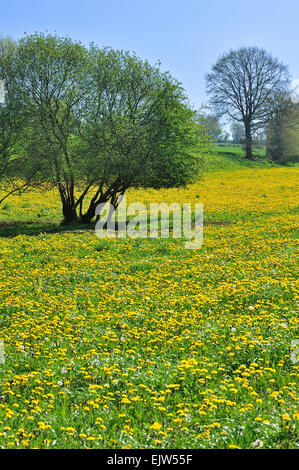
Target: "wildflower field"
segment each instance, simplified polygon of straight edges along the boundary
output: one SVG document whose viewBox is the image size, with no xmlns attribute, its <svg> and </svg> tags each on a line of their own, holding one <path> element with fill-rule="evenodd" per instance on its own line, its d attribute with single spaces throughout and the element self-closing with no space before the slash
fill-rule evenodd
<svg viewBox="0 0 299 470">
<path fill-rule="evenodd" d="M 204 206 L 204 241 L 201 250 L 186 250 L 182 239 L 98 239 L 92 231 L 51 230 L 60 218 L 58 199 L 54 192 L 45 195 L 35 192 L 8 199 L 0 208 L 0 339 L 4 343 L 5 359 L 0 365 L 0 448 L 11 448 L 293 448 L 298 446 L 298 410 L 296 400 L 298 366 L 295 341 L 298 336 L 298 286 L 296 274 L 296 228 L 298 224 L 298 168 L 249 168 L 239 170 L 208 173 L 201 181 L 185 189 L 128 191 L 127 201 L 154 202 L 202 202 Z"/>
</svg>

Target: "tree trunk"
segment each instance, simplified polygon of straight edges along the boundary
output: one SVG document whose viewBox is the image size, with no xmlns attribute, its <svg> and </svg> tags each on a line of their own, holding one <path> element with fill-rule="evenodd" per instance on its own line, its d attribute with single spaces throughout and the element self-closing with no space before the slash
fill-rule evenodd
<svg viewBox="0 0 299 470">
<path fill-rule="evenodd" d="M 76 211 L 76 209 L 70 205 L 66 204 L 63 204 L 63 206 L 62 210 L 64 218 L 62 222 L 62 225 L 67 225 L 78 219 Z"/>
<path fill-rule="evenodd" d="M 61 183 L 59 183 L 58 186 L 61 200 L 62 204 L 62 211 L 64 219 L 63 218 L 62 225 L 67 225 L 74 221 L 78 219 L 75 204 L 73 190 L 73 186 L 69 187 L 68 185 Z"/>
<path fill-rule="evenodd" d="M 113 210 L 110 211 L 108 216 L 107 223 L 109 222 L 113 214 L 117 208 L 120 201 L 119 196 L 124 193 L 129 186 L 129 184 L 127 185 L 122 184 L 116 181 L 104 192 L 102 190 L 104 185 L 100 185 L 94 196 L 91 200 L 88 208 L 86 212 L 82 215 L 82 200 L 80 206 L 80 222 L 84 224 L 89 224 L 96 215 L 96 209 L 99 204 L 105 204 L 109 202 Z M 99 214 L 97 214 L 96 220 L 99 220 Z"/>
<path fill-rule="evenodd" d="M 245 141 L 246 155 L 246 159 L 252 160 L 252 135 L 251 126 L 250 122 L 246 122 L 245 125 Z"/>
<path fill-rule="evenodd" d="M 81 215 L 80 222 L 83 224 L 90 224 L 95 215 L 95 212 L 97 204 L 93 203 L 90 203 L 88 210 L 83 214 Z"/>
<path fill-rule="evenodd" d="M 85 224 L 89 224 L 95 216 L 96 214 L 96 209 L 99 204 L 105 204 L 109 202 L 111 206 L 109 206 L 114 208 L 113 210 L 109 212 L 109 217 L 108 215 L 107 224 L 110 219 L 111 219 L 113 212 L 117 209 L 118 203 L 117 198 L 117 194 L 113 194 L 109 193 L 111 194 L 106 195 L 108 194 L 102 195 L 99 199 L 95 200 L 94 199 L 91 201 L 87 211 L 83 214 L 82 214 L 80 219 L 81 223 Z M 99 217 L 99 215 L 98 214 L 97 217 L 97 221 Z"/>
</svg>

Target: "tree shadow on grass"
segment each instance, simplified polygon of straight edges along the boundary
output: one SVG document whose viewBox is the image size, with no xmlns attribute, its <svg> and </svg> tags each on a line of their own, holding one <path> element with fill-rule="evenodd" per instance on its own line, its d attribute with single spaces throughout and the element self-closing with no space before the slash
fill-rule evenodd
<svg viewBox="0 0 299 470">
<path fill-rule="evenodd" d="M 68 233 L 83 234 L 88 233 L 95 234 L 95 222 L 88 224 L 81 224 L 78 222 L 74 222 L 70 224 L 66 225 L 59 224 L 59 222 L 41 221 L 39 222 L 32 220 L 26 221 L 8 221 L 10 222 L 0 221 L 0 238 L 12 238 L 20 235 L 35 236 L 42 234 Z M 232 220 L 217 220 L 208 218 L 204 222 L 204 226 L 215 225 L 229 225 L 236 222 Z M 115 226 L 116 232 L 118 229 L 117 222 Z"/>
<path fill-rule="evenodd" d="M 39 222 L 33 221 L 27 220 L 29 221 L 22 221 L 10 222 L 0 221 L 0 237 L 6 237 L 11 238 L 20 235 L 34 236 L 39 235 L 43 233 L 51 234 L 60 233 L 94 233 L 95 224 L 84 224 L 74 223 L 67 225 L 62 225 L 58 223 L 43 221 L 45 222 Z"/>
</svg>

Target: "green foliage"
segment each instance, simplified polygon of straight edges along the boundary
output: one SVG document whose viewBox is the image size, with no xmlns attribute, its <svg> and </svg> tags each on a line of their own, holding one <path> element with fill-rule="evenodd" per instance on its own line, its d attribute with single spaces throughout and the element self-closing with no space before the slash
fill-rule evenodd
<svg viewBox="0 0 299 470">
<path fill-rule="evenodd" d="M 267 155 L 274 161 L 282 163 L 291 162 L 299 162 L 299 103 L 293 103 L 289 98 L 280 98 L 276 104 L 275 108 L 275 112 L 267 128 Z"/>
<path fill-rule="evenodd" d="M 183 185 L 189 182 L 203 161 L 191 152 L 208 143 L 203 124 L 195 113 L 187 105 L 185 94 L 179 83 L 167 73 L 161 73 L 157 66 L 151 66 L 147 61 L 143 61 L 127 52 L 108 49 L 99 49 L 93 45 L 90 51 L 91 71 L 90 93 L 85 102 L 85 111 L 86 121 L 80 127 L 81 143 L 92 156 L 85 162 L 88 166 L 92 161 L 92 168 L 87 168 L 86 175 L 95 177 L 94 172 L 99 176 L 99 184 L 115 184 L 120 189 L 135 186 L 151 186 L 157 188 Z"/>
<path fill-rule="evenodd" d="M 199 175 L 203 166 L 202 154 L 209 142 L 202 119 L 189 107 L 186 95 L 180 84 L 167 73 L 162 73 L 157 65 L 152 65 L 125 51 L 118 51 L 107 48 L 101 49 L 92 43 L 89 48 L 69 39 L 51 35 L 35 34 L 21 39 L 17 45 L 15 55 L 10 55 L 15 79 L 13 89 L 22 104 L 22 110 L 26 115 L 26 121 L 22 128 L 22 144 L 18 148 L 18 156 L 21 163 L 15 170 L 15 175 L 29 184 L 41 184 L 47 187 L 58 187 L 65 221 L 70 222 L 77 218 L 78 212 L 82 221 L 89 222 L 95 215 L 97 203 L 111 201 L 115 206 L 118 195 L 130 187 L 149 186 L 156 188 L 186 185 Z M 89 192 L 95 190 L 94 196 L 89 203 L 85 202 Z"/>
<path fill-rule="evenodd" d="M 16 66 L 17 46 L 15 42 L 9 38 L 0 39 L 0 78 L 4 84 L 4 103 L 0 103 L 0 181 L 5 184 L 10 184 L 11 186 L 9 193 L 2 196 L 0 202 L 2 202 L 10 194 L 25 188 L 24 184 L 14 180 L 17 173 L 22 167 L 22 163 L 19 157 L 19 149 L 24 137 L 23 131 L 28 120 L 28 114 L 26 109 L 23 105 L 22 99 L 18 91 L 16 76 Z"/>
</svg>

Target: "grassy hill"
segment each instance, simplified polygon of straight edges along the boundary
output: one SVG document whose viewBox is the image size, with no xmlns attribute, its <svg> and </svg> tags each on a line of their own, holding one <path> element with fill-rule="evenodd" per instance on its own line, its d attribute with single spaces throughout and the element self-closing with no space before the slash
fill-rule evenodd
<svg viewBox="0 0 299 470">
<path fill-rule="evenodd" d="M 211 172 L 229 170 L 236 170 L 246 168 L 269 168 L 278 166 L 271 161 L 265 158 L 265 147 L 253 149 L 254 160 L 250 161 L 245 158 L 245 152 L 240 145 L 235 145 L 219 144 L 211 147 L 210 154 L 206 158 L 206 171 Z"/>
</svg>

